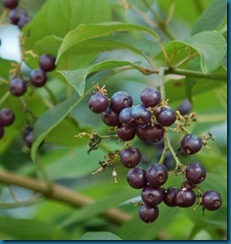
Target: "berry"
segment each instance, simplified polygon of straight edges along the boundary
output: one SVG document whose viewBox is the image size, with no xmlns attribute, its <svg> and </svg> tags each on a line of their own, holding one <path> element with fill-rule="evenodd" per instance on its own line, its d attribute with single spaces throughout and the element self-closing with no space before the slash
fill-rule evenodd
<svg viewBox="0 0 231 244">
<path fill-rule="evenodd" d="M 196 200 L 196 195 L 193 190 L 187 189 L 183 189 L 179 191 L 176 196 L 176 202 L 177 206 L 184 207 L 189 207 L 193 205 L 194 205 L 194 204 Z"/>
<path fill-rule="evenodd" d="M 161 97 L 160 93 L 157 89 L 150 87 L 146 88 L 145 88 L 141 93 L 140 97 L 142 102 L 143 102 L 144 106 L 149 107 L 153 107 L 157 105 L 161 101 Z"/>
<path fill-rule="evenodd" d="M 29 148 L 31 148 L 33 143 L 33 127 L 27 125 L 27 126 L 24 127 L 22 132 L 22 136 L 25 143 L 28 147 Z"/>
<path fill-rule="evenodd" d="M 177 110 L 182 114 L 180 115 L 186 115 L 190 113 L 192 109 L 192 105 L 190 101 L 187 99 L 186 99 L 179 105 Z"/>
<path fill-rule="evenodd" d="M 132 98 L 127 92 L 123 91 L 118 91 L 113 94 L 111 98 L 111 107 L 115 113 L 120 113 L 121 110 L 126 107 L 131 107 L 133 105 L 133 101 Z"/>
<path fill-rule="evenodd" d="M 32 18 L 26 15 L 20 15 L 19 22 L 18 20 L 17 26 L 21 29 L 30 22 Z"/>
<path fill-rule="evenodd" d="M 3 108 L 5 109 L 1 109 L 0 112 L 0 125 L 3 126 L 7 126 L 11 125 L 14 121 L 15 120 L 15 116 L 13 111 L 7 108 Z"/>
<path fill-rule="evenodd" d="M 30 76 L 30 81 L 33 86 L 38 87 L 42 87 L 46 84 L 47 80 L 47 77 L 46 72 L 39 68 L 37 69 L 35 69 L 31 71 Z"/>
<path fill-rule="evenodd" d="M 141 195 L 142 199 L 147 206 L 153 207 L 159 204 L 164 198 L 165 194 L 164 195 L 164 190 L 163 188 L 148 186 L 146 186 L 142 191 Z"/>
<path fill-rule="evenodd" d="M 9 18 L 13 24 L 17 25 L 20 19 L 24 17 L 21 16 L 27 16 L 27 13 L 22 9 L 16 8 L 18 9 L 12 9 L 9 13 Z"/>
<path fill-rule="evenodd" d="M 157 142 L 161 140 L 163 138 L 165 130 L 164 129 L 161 125 L 155 124 L 153 125 L 155 126 L 150 125 L 145 128 L 145 132 L 144 136 L 147 141 L 150 142 Z"/>
<path fill-rule="evenodd" d="M 13 9 L 17 7 L 19 2 L 19 0 L 3 0 L 3 4 L 6 8 L 11 9 Z"/>
<path fill-rule="evenodd" d="M 107 109 L 109 104 L 107 96 L 106 96 L 103 94 L 99 92 L 95 92 L 97 93 L 93 93 L 90 98 L 88 104 L 89 107 L 93 112 L 98 114 L 103 112 Z"/>
<path fill-rule="evenodd" d="M 164 200 L 163 198 L 165 204 L 170 207 L 173 207 L 177 206 L 176 199 L 177 194 L 180 190 L 174 187 L 169 187 L 171 188 L 167 188 L 165 192 L 165 195 Z"/>
<path fill-rule="evenodd" d="M 181 143 L 181 149 L 182 149 L 184 153 L 189 154 L 194 154 L 198 152 L 202 147 L 202 139 L 196 135 L 194 134 L 190 134 L 186 135 L 182 138 Z"/>
<path fill-rule="evenodd" d="M 47 72 L 53 71 L 56 67 L 55 62 L 56 61 L 55 57 L 49 54 L 45 54 L 41 56 L 39 60 L 39 64 L 41 69 Z"/>
<path fill-rule="evenodd" d="M 168 151 L 167 152 L 165 158 L 163 162 L 163 163 L 169 172 L 170 171 L 171 171 L 175 169 L 176 167 L 176 162 L 175 162 L 173 157 L 171 153 Z"/>
<path fill-rule="evenodd" d="M 132 188 L 139 189 L 144 188 L 147 184 L 146 178 L 145 177 L 146 171 L 144 169 L 140 168 L 136 168 L 132 169 L 128 172 L 127 177 L 127 181 Z"/>
<path fill-rule="evenodd" d="M 135 136 L 136 132 L 136 128 L 134 127 L 120 126 L 119 128 L 118 126 L 117 133 L 119 138 L 125 141 L 129 141 L 133 139 Z"/>
<path fill-rule="evenodd" d="M 202 203 L 204 207 L 205 208 L 212 211 L 217 210 L 219 207 L 220 209 L 221 203 L 222 205 L 222 200 L 221 196 L 218 192 L 214 191 L 207 191 L 203 194 L 202 199 Z"/>
<path fill-rule="evenodd" d="M 145 126 L 140 125 L 142 126 L 137 126 L 136 130 L 136 134 L 139 139 L 143 141 L 146 141 L 145 134 L 146 130 Z"/>
<path fill-rule="evenodd" d="M 176 114 L 174 110 L 171 107 L 167 106 L 163 106 L 165 107 L 161 107 L 160 111 L 156 114 L 156 119 L 159 124 L 163 126 L 171 126 L 176 120 Z"/>
<path fill-rule="evenodd" d="M 158 217 L 159 213 L 159 210 L 157 206 L 153 207 L 150 207 L 144 204 L 144 205 L 141 206 L 139 210 L 139 215 L 140 219 L 146 223 L 151 223 L 155 221 Z"/>
<path fill-rule="evenodd" d="M 168 176 L 168 172 L 166 168 L 163 164 L 155 164 L 151 166 L 150 166 L 147 171 L 146 174 L 146 178 L 148 182 L 151 186 L 156 186 L 156 187 L 164 184 L 167 180 Z"/>
<path fill-rule="evenodd" d="M 139 104 L 139 105 L 134 106 L 131 111 L 131 116 L 138 124 L 143 125 L 149 124 L 151 119 L 151 115 L 150 111 L 147 110 L 145 106 Z"/>
<path fill-rule="evenodd" d="M 120 160 L 123 165 L 128 168 L 133 168 L 137 166 L 140 162 L 142 157 L 141 151 L 140 153 L 139 149 L 131 147 L 129 147 L 120 152 Z"/>
<path fill-rule="evenodd" d="M 101 116 L 104 123 L 109 126 L 119 126 L 120 124 L 119 118 L 118 114 L 113 111 L 109 106 L 106 110 L 106 111 L 103 112 Z"/>
<path fill-rule="evenodd" d="M 128 127 L 134 127 L 136 124 L 134 120 L 131 115 L 131 111 L 132 109 L 131 107 L 128 107 L 124 108 L 120 111 L 119 116 L 119 118 L 120 122 Z"/>
<path fill-rule="evenodd" d="M 15 78 L 10 81 L 9 90 L 12 95 L 17 96 L 21 96 L 26 92 L 27 88 L 26 84 L 24 80 L 19 78 Z"/>
<path fill-rule="evenodd" d="M 1 124 L 0 126 L 0 139 L 3 138 L 4 134 L 4 128 Z"/>
<path fill-rule="evenodd" d="M 190 164 L 189 164 L 186 169 L 186 177 L 189 183 L 194 184 L 198 184 L 202 182 L 206 177 L 206 171 L 203 165 L 199 163 L 195 162 Z"/>
<path fill-rule="evenodd" d="M 33 133 L 34 132 L 30 131 L 25 135 L 24 140 L 24 141 L 28 148 L 31 148 L 33 143 Z"/>
</svg>

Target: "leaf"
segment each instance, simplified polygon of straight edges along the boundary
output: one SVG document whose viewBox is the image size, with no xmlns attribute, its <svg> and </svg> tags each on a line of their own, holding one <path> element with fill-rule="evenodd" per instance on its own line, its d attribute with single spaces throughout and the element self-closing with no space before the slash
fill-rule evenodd
<svg viewBox="0 0 231 244">
<path fill-rule="evenodd" d="M 219 33 L 215 31 L 206 31 L 195 35 L 191 37 L 187 40 L 187 43 L 197 50 L 199 52 L 200 56 L 200 61 L 201 69 L 203 73 L 209 73 L 213 71 L 219 67 L 227 51 L 227 46 L 225 38 Z"/>
<path fill-rule="evenodd" d="M 58 52 L 58 54 L 56 62 L 58 63 L 62 55 L 66 52 L 71 48 L 81 43 L 91 39 L 95 39 L 101 37 L 106 36 L 115 32 L 130 31 L 141 31 L 146 33 L 153 37 L 154 39 L 159 40 L 159 38 L 157 34 L 152 30 L 151 29 L 144 26 L 132 24 L 128 24 L 113 22 L 108 22 L 110 23 L 96 24 L 86 25 L 82 24 L 80 25 L 75 29 L 69 32 L 64 38 L 60 48 Z"/>
<path fill-rule="evenodd" d="M 85 67 L 75 70 L 62 70 L 58 71 L 66 80 L 76 91 L 81 97 L 84 93 L 85 89 L 86 77 L 92 73 L 100 71 L 106 69 L 112 69 L 118 67 L 128 66 L 139 69 L 138 68 L 138 66 L 132 63 L 127 61 L 111 60 L 107 60 L 95 64 L 89 67 Z"/>
<path fill-rule="evenodd" d="M 108 196 L 98 200 L 93 203 L 82 208 L 77 212 L 66 218 L 62 224 L 62 227 L 70 225 L 75 223 L 78 222 L 87 221 L 85 220 L 90 219 L 93 217 L 101 214 L 105 212 L 105 210 L 118 205 L 122 202 L 123 202 L 129 198 L 133 197 L 137 193 L 133 192 L 132 192 L 128 189 L 124 188 L 123 191 L 114 191 Z"/>
<path fill-rule="evenodd" d="M 1 230 L 4 234 L 14 238 L 16 240 L 56 240 L 65 239 L 69 237 L 61 231 L 54 227 L 50 224 L 45 223 L 41 221 L 25 219 L 16 219 L 12 218 L 0 217 L 0 222 Z"/>
<path fill-rule="evenodd" d="M 34 140 L 33 145 L 31 151 L 31 157 L 33 161 L 35 161 L 36 153 L 38 148 L 48 133 L 57 125 L 62 121 L 71 110 L 75 106 L 81 101 L 76 93 L 69 97 L 68 99 L 49 110 L 48 110 L 43 114 L 39 117 L 35 124 L 33 132 Z"/>
<path fill-rule="evenodd" d="M 85 24 L 101 22 L 110 21 L 111 19 L 111 7 L 110 3 L 106 0 L 94 0 L 96 1 L 88 0 L 64 0 L 48 0 L 43 6 L 40 12 L 38 12 L 31 22 L 22 30 L 24 34 L 27 38 L 26 45 L 27 49 L 33 49 L 36 42 L 42 39 L 47 36 L 54 35 L 58 37 L 63 37 L 71 30 L 75 28 L 80 24 Z M 63 20 L 58 22 L 58 25 L 57 22 L 59 20 Z"/>
<path fill-rule="evenodd" d="M 100 232 L 87 232 L 79 239 L 82 240 L 122 240 L 119 237 L 114 234 L 110 232 L 102 231 L 98 231 Z"/>
<path fill-rule="evenodd" d="M 88 146 L 84 143 L 83 146 L 76 146 L 76 148 L 71 148 L 60 150 L 55 151 L 43 156 L 42 160 L 50 177 L 55 180 L 60 179 L 75 178 L 84 176 L 89 175 L 93 172 L 99 167 L 98 163 L 100 159 L 103 159 L 105 155 L 105 151 L 99 149 L 93 153 L 87 155 L 87 150 Z M 79 139 L 81 143 L 83 139 Z M 75 138 L 76 142 L 78 140 Z M 65 171 L 63 170 L 65 167 Z M 75 143 L 78 144 L 78 142 Z"/>
<path fill-rule="evenodd" d="M 227 46 L 225 38 L 219 33 L 215 31 L 206 31 L 195 35 L 191 37 L 184 41 L 180 41 L 176 40 L 168 42 L 166 46 L 166 51 L 173 59 L 175 64 L 181 61 L 187 57 L 194 54 L 194 53 L 198 52 L 200 59 L 200 67 L 203 73 L 210 73 L 217 69 L 221 64 L 224 57 L 227 51 Z M 162 57 L 162 55 L 159 56 Z"/>
<path fill-rule="evenodd" d="M 227 15 L 227 1 L 225 0 L 213 0 L 211 3 L 205 10 L 193 26 L 192 31 L 192 35 L 203 31 L 214 30 L 219 26 L 226 17 Z"/>
</svg>

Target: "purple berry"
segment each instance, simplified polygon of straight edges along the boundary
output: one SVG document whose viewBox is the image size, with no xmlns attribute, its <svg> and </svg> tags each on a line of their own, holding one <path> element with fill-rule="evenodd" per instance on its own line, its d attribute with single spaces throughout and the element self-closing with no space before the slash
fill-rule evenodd
<svg viewBox="0 0 231 244">
<path fill-rule="evenodd" d="M 163 106 L 165 107 L 161 107 L 160 111 L 156 114 L 156 119 L 159 124 L 163 126 L 166 126 L 167 127 L 172 125 L 176 120 L 176 114 L 174 110 L 171 107 L 167 106 Z"/>
<path fill-rule="evenodd" d="M 107 111 L 102 112 L 101 116 L 104 123 L 109 126 L 111 127 L 116 126 L 120 126 L 119 115 L 113 111 L 109 106 L 106 110 Z"/>
<path fill-rule="evenodd" d="M 31 148 L 33 143 L 33 131 L 30 131 L 25 135 L 24 140 L 24 141 L 28 148 Z"/>
<path fill-rule="evenodd" d="M 150 207 L 144 204 L 144 205 L 141 206 L 139 210 L 139 215 L 140 219 L 146 223 L 151 223 L 155 221 L 158 217 L 159 213 L 159 210 L 157 206 L 153 207 Z"/>
<path fill-rule="evenodd" d="M 130 107 L 125 107 L 127 108 L 122 109 L 119 114 L 119 119 L 121 123 L 127 127 L 134 127 L 136 124 L 134 120 L 131 116 L 131 112 L 132 108 Z"/>
<path fill-rule="evenodd" d="M 99 92 L 95 92 L 97 93 L 93 93 L 90 98 L 88 104 L 89 107 L 93 112 L 98 114 L 103 112 L 107 109 L 109 104 L 107 96 L 106 96 L 103 94 Z"/>
<path fill-rule="evenodd" d="M 128 168 L 134 168 L 140 163 L 142 156 L 142 155 L 138 148 L 129 147 L 120 152 L 120 160 L 123 165 Z"/>
<path fill-rule="evenodd" d="M 41 56 L 39 60 L 39 64 L 41 69 L 47 72 L 53 71 L 56 67 L 55 63 L 56 59 L 55 57 L 49 54 L 45 54 Z"/>
<path fill-rule="evenodd" d="M 194 205 L 194 204 L 196 200 L 196 195 L 193 190 L 187 189 L 183 189 L 179 191 L 176 196 L 176 202 L 177 206 L 182 207 L 189 207 L 193 205 Z"/>
<path fill-rule="evenodd" d="M 150 111 L 147 110 L 145 106 L 138 104 L 140 105 L 137 105 L 133 107 L 132 108 L 131 113 L 131 117 L 135 120 L 137 124 L 144 125 L 145 125 L 149 124 L 151 119 L 151 115 Z"/>
<path fill-rule="evenodd" d="M 15 78 L 10 81 L 9 90 L 12 95 L 17 96 L 21 96 L 26 92 L 27 88 L 27 86 L 24 80 L 19 78 Z"/>
<path fill-rule="evenodd" d="M 155 187 L 163 185 L 167 180 L 168 178 L 168 172 L 166 168 L 163 164 L 153 164 L 155 165 L 150 166 L 147 171 L 146 174 L 146 178 L 148 182 L 151 186 L 155 186 Z"/>
<path fill-rule="evenodd" d="M 19 0 L 3 0 L 3 4 L 6 8 L 11 9 L 13 9 L 17 7 L 19 2 Z"/>
<path fill-rule="evenodd" d="M 222 200 L 221 196 L 218 192 L 214 191 L 207 191 L 203 194 L 202 199 L 202 203 L 205 209 L 206 208 L 208 210 L 213 211 L 219 209 L 222 204 Z"/>
<path fill-rule="evenodd" d="M 133 101 L 132 98 L 127 92 L 123 91 L 118 91 L 113 94 L 111 98 L 111 107 L 115 113 L 120 113 L 121 110 L 126 107 L 131 107 L 133 105 Z"/>
<path fill-rule="evenodd" d="M 177 206 L 176 199 L 177 194 L 180 190 L 174 187 L 169 187 L 171 188 L 167 188 L 165 192 L 165 194 L 164 201 L 166 205 L 170 207 L 174 207 Z"/>
<path fill-rule="evenodd" d="M 145 128 L 145 132 L 144 136 L 147 141 L 150 142 L 157 142 L 161 140 L 164 136 L 165 131 L 163 127 L 160 125 L 156 124 L 152 125 L 154 126 L 150 125 Z"/>
<path fill-rule="evenodd" d="M 135 136 L 136 132 L 136 128 L 135 127 L 119 126 L 117 130 L 118 137 L 124 141 L 128 141 L 132 140 Z"/>
<path fill-rule="evenodd" d="M 46 83 L 48 78 L 47 77 L 46 72 L 39 68 L 37 69 L 35 69 L 31 71 L 30 76 L 30 81 L 33 86 L 38 87 L 43 87 Z"/>
<path fill-rule="evenodd" d="M 150 87 L 146 88 L 141 92 L 141 93 L 140 97 L 142 102 L 143 102 L 144 106 L 149 107 L 153 107 L 160 103 L 161 99 L 161 97 L 160 93 L 157 89 Z"/>
<path fill-rule="evenodd" d="M 181 140 L 181 149 L 182 149 L 184 153 L 189 154 L 194 154 L 198 152 L 202 147 L 202 139 L 196 135 L 194 134 L 187 134 L 189 135 L 185 135 Z"/>
<path fill-rule="evenodd" d="M 190 101 L 187 99 L 186 99 L 179 105 L 177 110 L 182 114 L 180 115 L 186 115 L 190 113 L 192 109 L 192 105 Z"/>
<path fill-rule="evenodd" d="M 7 108 L 4 108 L 0 110 L 0 125 L 3 126 L 7 126 L 11 125 L 14 121 L 15 120 L 15 116 L 13 111 Z"/>
<path fill-rule="evenodd" d="M 127 175 L 127 181 L 132 188 L 136 189 L 140 189 L 144 188 L 147 184 L 146 178 L 145 177 L 146 171 L 144 169 L 140 168 L 134 168 L 130 170 Z"/>
<path fill-rule="evenodd" d="M 189 183 L 194 184 L 198 184 L 202 182 L 206 177 L 206 171 L 203 165 L 199 163 L 195 162 L 190 164 L 189 164 L 186 169 L 186 177 Z"/>
<path fill-rule="evenodd" d="M 163 198 L 164 200 L 165 193 L 163 188 L 148 186 L 147 186 L 142 190 L 141 195 L 142 199 L 147 206 L 153 207 L 157 205 L 162 202 Z"/>
<path fill-rule="evenodd" d="M 22 9 L 16 8 L 18 9 L 12 9 L 9 13 L 9 18 L 13 24 L 17 25 L 22 15 L 23 16 L 27 16 L 27 13 Z"/>
</svg>

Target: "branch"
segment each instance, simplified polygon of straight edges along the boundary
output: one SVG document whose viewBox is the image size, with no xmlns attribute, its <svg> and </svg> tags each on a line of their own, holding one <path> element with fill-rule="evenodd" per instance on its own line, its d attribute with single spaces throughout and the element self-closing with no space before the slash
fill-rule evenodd
<svg viewBox="0 0 231 244">
<path fill-rule="evenodd" d="M 70 205 L 74 207 L 83 207 L 94 203 L 93 199 L 82 194 L 77 192 L 74 192 L 64 187 L 54 184 L 50 185 L 52 186 L 48 186 L 47 183 L 34 179 L 20 176 L 13 173 L 8 172 L 4 171 L 0 171 L 0 183 L 4 183 L 7 184 L 20 186 L 40 193 L 44 195 L 44 197 L 52 199 Z M 102 214 L 103 217 L 118 225 L 122 225 L 125 222 L 131 220 L 132 216 L 118 209 L 114 208 L 109 208 L 106 212 Z"/>
<path fill-rule="evenodd" d="M 183 69 L 175 68 L 170 68 L 170 70 L 168 70 L 167 69 L 166 74 L 177 74 L 187 76 L 201 78 L 207 79 L 216 80 L 226 81 L 227 79 L 227 77 L 222 75 L 214 74 L 205 74 L 201 72 L 197 71 Z"/>
</svg>

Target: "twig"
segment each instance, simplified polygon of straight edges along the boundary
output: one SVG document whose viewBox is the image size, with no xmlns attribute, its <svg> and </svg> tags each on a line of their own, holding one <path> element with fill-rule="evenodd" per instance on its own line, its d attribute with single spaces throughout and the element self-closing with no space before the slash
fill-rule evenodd
<svg viewBox="0 0 231 244">
<path fill-rule="evenodd" d="M 4 171 L 0 171 L 0 182 L 5 184 L 16 185 L 41 193 L 44 197 L 58 201 L 70 205 L 74 207 L 83 207 L 94 203 L 93 199 L 80 193 L 72 191 L 66 188 L 56 184 L 52 184 L 50 190 L 46 183 L 35 179 L 20 176 L 13 173 L 8 172 Z M 112 222 L 118 225 L 121 225 L 127 221 L 131 220 L 132 216 L 116 208 L 110 208 L 103 213 L 102 216 Z"/>
</svg>

